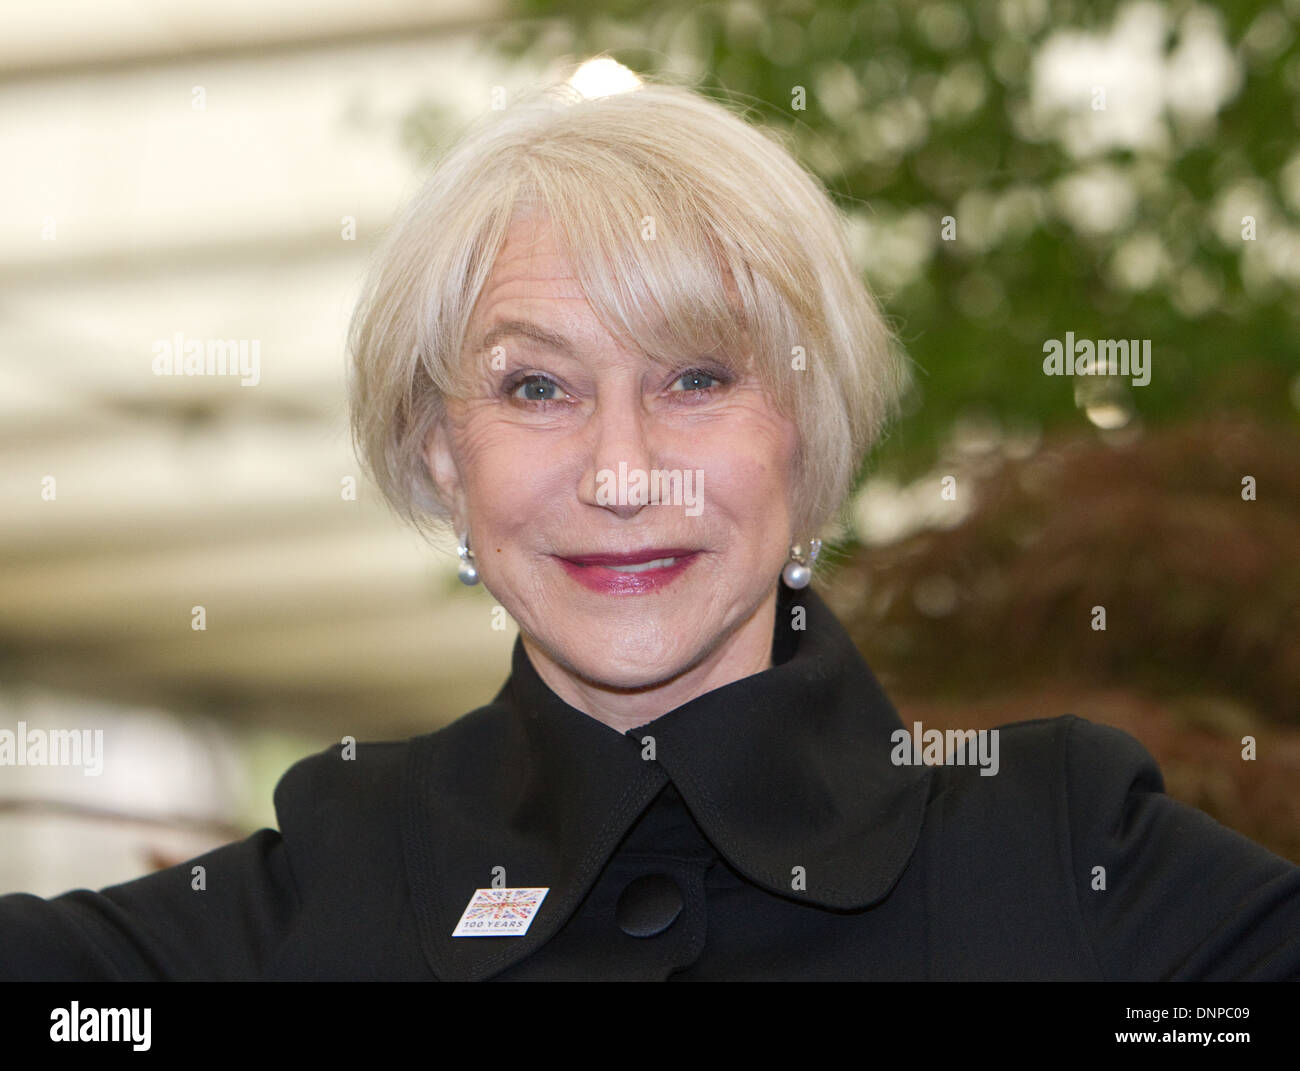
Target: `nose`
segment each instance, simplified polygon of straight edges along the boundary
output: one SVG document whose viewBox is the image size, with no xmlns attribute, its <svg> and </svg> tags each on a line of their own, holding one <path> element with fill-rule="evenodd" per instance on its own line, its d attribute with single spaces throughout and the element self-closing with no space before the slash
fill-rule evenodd
<svg viewBox="0 0 1300 1071">
<path fill-rule="evenodd" d="M 585 428 L 588 443 L 589 459 L 579 492 L 582 502 L 606 508 L 624 520 L 633 517 L 649 503 L 637 497 L 636 472 L 648 473 L 652 467 L 653 451 L 650 440 L 653 434 L 652 419 L 645 412 L 638 395 L 625 387 L 608 396 L 598 398 Z"/>
</svg>

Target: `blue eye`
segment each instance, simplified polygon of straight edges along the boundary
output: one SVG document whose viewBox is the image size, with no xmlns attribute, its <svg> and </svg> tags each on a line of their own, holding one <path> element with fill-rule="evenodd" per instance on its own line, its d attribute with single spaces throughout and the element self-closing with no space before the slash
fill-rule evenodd
<svg viewBox="0 0 1300 1071">
<path fill-rule="evenodd" d="M 546 394 L 547 390 L 558 390 L 558 386 L 548 377 L 538 374 L 531 374 L 507 384 L 506 393 L 513 397 L 520 397 L 517 393 L 521 387 L 525 389 L 525 395 L 518 400 L 529 401 L 547 401 L 556 400 L 555 396 Z"/>
<path fill-rule="evenodd" d="M 712 373 L 704 370 L 690 370 L 680 375 L 675 382 L 680 383 L 687 380 L 699 381 L 704 380 L 710 382 L 702 385 L 697 382 L 686 388 L 687 391 L 704 390 L 710 385 L 718 382 L 718 377 Z"/>
<path fill-rule="evenodd" d="M 506 380 L 501 389 L 503 396 L 515 402 L 539 408 L 547 408 L 552 403 L 561 404 L 569 397 L 552 378 L 541 373 L 517 373 Z M 674 381 L 670 392 L 688 396 L 682 399 L 683 404 L 692 404 L 730 382 L 730 377 L 725 374 L 701 369 L 691 369 L 678 375 Z"/>
</svg>

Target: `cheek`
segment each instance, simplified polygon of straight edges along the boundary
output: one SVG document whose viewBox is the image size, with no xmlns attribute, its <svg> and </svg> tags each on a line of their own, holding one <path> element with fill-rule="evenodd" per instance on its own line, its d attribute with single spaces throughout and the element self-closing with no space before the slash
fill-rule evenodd
<svg viewBox="0 0 1300 1071">
<path fill-rule="evenodd" d="M 480 526 L 486 521 L 495 529 L 527 526 L 546 502 L 557 503 L 565 485 L 573 493 L 573 481 L 565 479 L 565 467 L 559 454 L 535 429 L 524 428 L 501 421 L 469 419 L 463 428 L 459 442 L 461 467 L 466 479 L 472 513 L 477 514 Z"/>
<path fill-rule="evenodd" d="M 734 514 L 757 515 L 771 521 L 774 509 L 784 508 L 789 501 L 797 441 L 792 425 L 763 415 L 730 429 L 707 444 L 707 451 L 701 451 L 698 467 L 704 469 L 705 499 L 707 504 L 710 485 L 719 497 L 726 495 L 728 511 Z"/>
</svg>

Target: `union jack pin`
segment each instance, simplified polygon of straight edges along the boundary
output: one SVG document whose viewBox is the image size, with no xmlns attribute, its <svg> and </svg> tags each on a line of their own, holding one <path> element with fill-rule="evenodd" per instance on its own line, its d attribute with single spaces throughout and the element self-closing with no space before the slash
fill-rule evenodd
<svg viewBox="0 0 1300 1071">
<path fill-rule="evenodd" d="M 452 937 L 497 936 L 524 936 L 550 888 L 489 888 L 476 889 L 453 932 Z"/>
</svg>

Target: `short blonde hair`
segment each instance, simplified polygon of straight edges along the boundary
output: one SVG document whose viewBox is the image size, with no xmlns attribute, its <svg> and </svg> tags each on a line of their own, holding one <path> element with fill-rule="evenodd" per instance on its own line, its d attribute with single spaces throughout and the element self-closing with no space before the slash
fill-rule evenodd
<svg viewBox="0 0 1300 1071">
<path fill-rule="evenodd" d="M 818 182 L 777 142 L 731 110 L 684 87 L 649 82 L 631 91 L 589 101 L 566 86 L 549 87 L 484 118 L 444 156 L 384 241 L 351 326 L 353 436 L 363 463 L 394 509 L 426 533 L 450 520 L 424 462 L 424 444 L 448 397 L 456 397 L 470 318 L 512 220 L 537 212 L 549 220 L 594 314 L 612 336 L 660 363 L 685 370 L 691 358 L 707 353 L 732 368 L 755 372 L 772 404 L 799 429 L 797 484 L 792 490 L 796 542 L 816 536 L 843 506 L 856 476 L 912 380 L 907 360 L 848 255 L 843 218 Z"/>
</svg>

